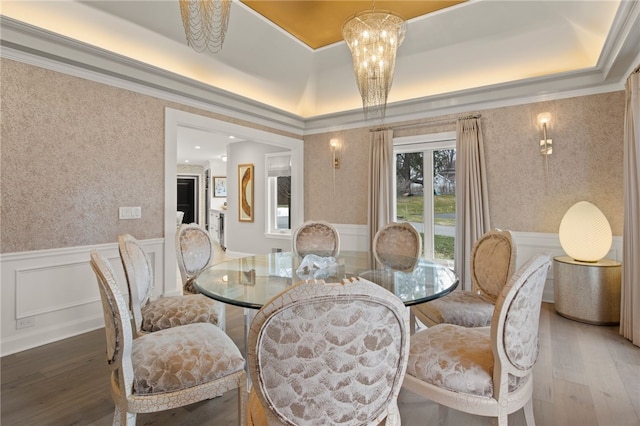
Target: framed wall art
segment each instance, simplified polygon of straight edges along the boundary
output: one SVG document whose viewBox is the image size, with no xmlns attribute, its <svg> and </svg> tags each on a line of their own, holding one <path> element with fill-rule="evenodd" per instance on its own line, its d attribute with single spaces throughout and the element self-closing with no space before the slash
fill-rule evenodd
<svg viewBox="0 0 640 426">
<path fill-rule="evenodd" d="M 239 222 L 253 222 L 254 218 L 254 164 L 238 164 L 239 212 Z"/>
<path fill-rule="evenodd" d="M 227 181 L 226 176 L 222 177 L 212 177 L 213 181 L 213 197 L 227 197 Z"/>
</svg>

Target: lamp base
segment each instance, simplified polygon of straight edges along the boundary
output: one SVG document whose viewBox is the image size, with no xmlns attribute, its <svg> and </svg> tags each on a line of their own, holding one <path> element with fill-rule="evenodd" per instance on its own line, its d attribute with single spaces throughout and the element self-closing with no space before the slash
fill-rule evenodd
<svg viewBox="0 0 640 426">
<path fill-rule="evenodd" d="M 570 319 L 596 325 L 612 325 L 619 324 L 620 318 L 621 278 L 621 263 L 615 260 L 603 259 L 597 262 L 583 262 L 577 261 L 568 256 L 554 257 L 554 297 L 555 309 L 558 314 Z"/>
</svg>

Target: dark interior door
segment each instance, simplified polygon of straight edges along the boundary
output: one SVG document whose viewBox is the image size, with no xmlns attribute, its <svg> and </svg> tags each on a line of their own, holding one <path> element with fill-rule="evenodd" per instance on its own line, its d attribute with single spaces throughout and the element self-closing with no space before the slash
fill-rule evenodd
<svg viewBox="0 0 640 426">
<path fill-rule="evenodd" d="M 184 211 L 183 223 L 198 223 L 196 211 L 197 213 L 196 184 L 196 179 L 192 178 L 177 178 L 177 211 Z"/>
</svg>

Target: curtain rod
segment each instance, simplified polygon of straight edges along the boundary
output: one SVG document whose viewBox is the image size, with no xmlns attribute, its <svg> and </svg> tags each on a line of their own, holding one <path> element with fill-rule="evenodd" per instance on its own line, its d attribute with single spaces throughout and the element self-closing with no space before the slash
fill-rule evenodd
<svg viewBox="0 0 640 426">
<path fill-rule="evenodd" d="M 403 128 L 418 127 L 432 125 L 447 123 L 455 123 L 459 120 L 463 119 L 480 118 L 482 114 L 472 114 L 474 115 L 463 116 L 455 118 L 442 119 L 438 120 L 424 122 L 418 123 L 414 123 L 396 126 L 380 127 L 373 129 L 368 130 L 372 132 L 391 129 L 392 130 Z"/>
</svg>

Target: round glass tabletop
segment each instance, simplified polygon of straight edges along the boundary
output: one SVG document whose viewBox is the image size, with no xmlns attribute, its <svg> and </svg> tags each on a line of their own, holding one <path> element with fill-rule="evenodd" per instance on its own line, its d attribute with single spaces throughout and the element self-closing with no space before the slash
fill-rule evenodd
<svg viewBox="0 0 640 426">
<path fill-rule="evenodd" d="M 206 268 L 194 279 L 194 285 L 202 294 L 222 302 L 247 308 L 260 309 L 262 305 L 288 287 L 295 283 L 309 279 L 322 279 L 328 282 L 337 282 L 343 279 L 358 276 L 382 286 L 400 298 L 406 306 L 418 304 L 444 296 L 454 290 L 458 284 L 458 277 L 451 269 L 438 263 L 424 259 L 408 258 L 385 259 L 385 265 L 378 262 L 372 252 L 360 251 L 342 251 L 336 258 L 322 257 L 310 257 L 302 258 L 290 252 L 280 252 L 234 259 Z"/>
</svg>

